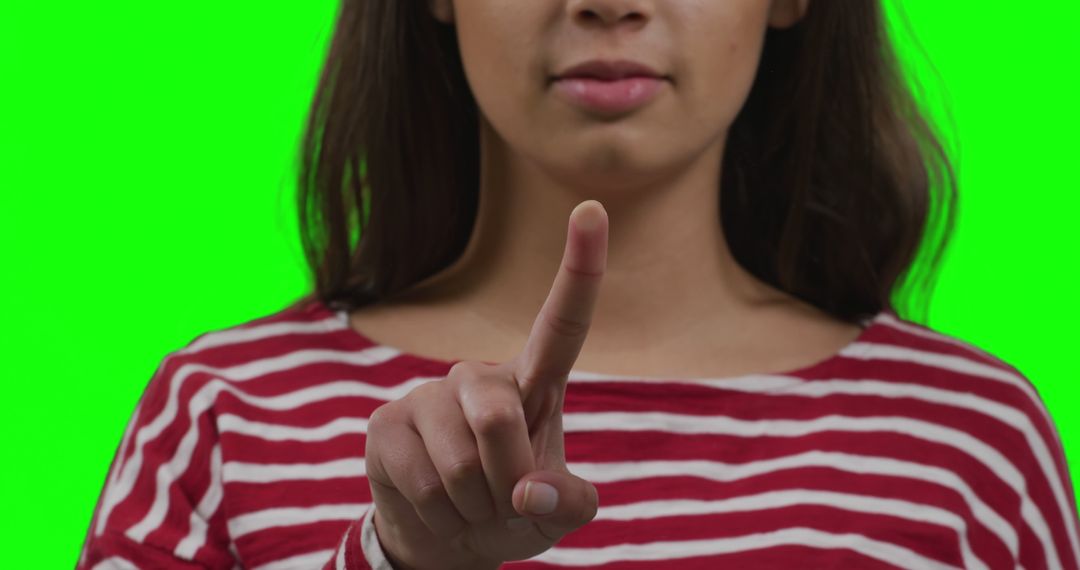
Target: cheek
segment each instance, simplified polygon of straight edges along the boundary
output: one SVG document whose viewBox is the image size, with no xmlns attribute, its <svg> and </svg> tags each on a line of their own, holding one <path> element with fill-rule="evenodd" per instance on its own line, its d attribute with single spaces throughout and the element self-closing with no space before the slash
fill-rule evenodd
<svg viewBox="0 0 1080 570">
<path fill-rule="evenodd" d="M 507 14 L 510 2 L 507 7 L 487 8 L 481 13 L 470 13 L 458 19 L 458 41 L 466 77 L 481 112 L 494 123 L 519 122 L 530 116 L 529 110 L 543 87 L 542 80 L 543 72 L 539 58 L 544 49 L 532 38 L 536 32 L 527 28 L 528 16 Z"/>
<path fill-rule="evenodd" d="M 756 75 L 763 45 L 765 21 L 752 18 L 738 19 L 742 24 L 729 26 L 721 33 L 708 34 L 701 30 L 692 36 L 700 39 L 687 52 L 693 54 L 688 60 L 688 66 L 679 86 L 680 96 L 684 98 L 686 112 L 691 113 L 712 127 L 728 128 L 744 105 L 751 89 Z"/>
</svg>

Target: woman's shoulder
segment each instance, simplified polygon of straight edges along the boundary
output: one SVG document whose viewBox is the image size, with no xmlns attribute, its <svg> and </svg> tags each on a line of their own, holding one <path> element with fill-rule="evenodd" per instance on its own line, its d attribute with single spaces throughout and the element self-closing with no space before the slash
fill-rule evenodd
<svg viewBox="0 0 1080 570">
<path fill-rule="evenodd" d="M 161 388 L 177 382 L 194 386 L 216 383 L 241 388 L 246 392 L 254 393 L 301 389 L 334 379 L 380 384 L 411 372 L 408 361 L 399 358 L 395 351 L 361 335 L 350 327 L 348 312 L 316 299 L 303 302 L 226 327 L 203 332 L 181 347 L 167 354 L 162 360 L 155 375 Z M 195 388 L 188 388 L 184 393 L 192 393 Z"/>
<path fill-rule="evenodd" d="M 900 362 L 911 361 L 936 365 L 942 369 L 956 372 L 979 371 L 995 375 L 1008 374 L 1022 375 L 1016 366 L 1001 356 L 992 352 L 977 342 L 929 325 L 916 322 L 900 316 L 893 309 L 885 309 L 873 318 L 871 328 L 865 336 L 865 351 L 870 357 Z"/>
<path fill-rule="evenodd" d="M 191 357 L 197 355 L 201 358 L 213 361 L 223 359 L 241 360 L 272 353 L 285 347 L 281 341 L 288 340 L 300 346 L 313 342 L 321 344 L 332 338 L 340 319 L 337 313 L 319 300 L 312 300 L 249 319 L 231 326 L 206 331 L 196 336 L 184 346 L 172 354 L 178 357 Z"/>
<path fill-rule="evenodd" d="M 850 348 L 848 355 L 873 371 L 873 375 L 887 381 L 901 383 L 915 383 L 934 389 L 948 390 L 950 394 L 962 395 L 969 400 L 977 400 L 983 406 L 1005 406 L 1001 409 L 1016 410 L 1044 425 L 1050 421 L 1049 412 L 1034 382 L 1014 363 L 977 342 L 943 330 L 900 317 L 893 310 L 884 310 L 873 319 L 873 323 L 856 346 Z"/>
</svg>

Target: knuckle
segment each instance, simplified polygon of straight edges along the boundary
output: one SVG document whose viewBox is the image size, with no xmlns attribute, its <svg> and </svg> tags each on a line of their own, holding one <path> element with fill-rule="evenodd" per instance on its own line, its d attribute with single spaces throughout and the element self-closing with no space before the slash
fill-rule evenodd
<svg viewBox="0 0 1080 570">
<path fill-rule="evenodd" d="M 590 484 L 585 486 L 585 496 L 582 509 L 581 517 L 579 520 L 587 522 L 593 520 L 598 513 L 599 501 L 598 493 L 595 485 Z"/>
<path fill-rule="evenodd" d="M 504 432 L 508 430 L 518 423 L 524 423 L 524 415 L 523 410 L 517 407 L 507 406 L 501 406 L 487 409 L 479 413 L 474 419 L 474 428 L 481 437 L 489 437 Z"/>
<path fill-rule="evenodd" d="M 498 379 L 506 377 L 506 373 L 501 373 L 498 368 L 479 363 L 474 363 L 468 367 L 464 368 L 465 372 L 460 372 L 454 376 L 446 378 L 453 384 L 448 384 L 448 388 L 456 393 L 459 397 L 473 392 L 487 394 Z"/>
<path fill-rule="evenodd" d="M 367 433 L 369 438 L 378 427 L 386 424 L 386 422 L 390 421 L 390 416 L 394 413 L 390 408 L 391 401 L 378 407 L 369 414 Z"/>
<path fill-rule="evenodd" d="M 458 461 L 452 464 L 448 470 L 447 477 L 451 485 L 459 485 L 483 474 L 482 464 L 479 458 L 471 458 Z"/>
<path fill-rule="evenodd" d="M 586 333 L 589 327 L 590 322 L 570 319 L 554 314 L 547 314 L 545 320 L 548 326 L 556 333 L 563 336 L 572 337 L 582 336 Z"/>
<path fill-rule="evenodd" d="M 447 374 L 448 378 L 449 376 L 458 377 L 463 376 L 467 377 L 480 375 L 481 363 L 473 361 L 459 361 L 450 368 Z"/>
<path fill-rule="evenodd" d="M 415 506 L 423 508 L 428 508 L 438 504 L 442 501 L 446 500 L 448 496 L 441 480 L 435 480 L 422 483 L 417 487 L 415 495 Z"/>
<path fill-rule="evenodd" d="M 563 269 L 575 279 L 578 280 L 590 282 L 598 281 L 602 279 L 604 275 L 604 271 L 598 271 L 594 272 L 578 268 L 566 263 L 563 264 Z"/>
<path fill-rule="evenodd" d="M 440 385 L 432 381 L 428 381 L 412 389 L 407 395 L 407 397 L 413 400 L 427 398 L 432 396 L 440 389 Z"/>
</svg>

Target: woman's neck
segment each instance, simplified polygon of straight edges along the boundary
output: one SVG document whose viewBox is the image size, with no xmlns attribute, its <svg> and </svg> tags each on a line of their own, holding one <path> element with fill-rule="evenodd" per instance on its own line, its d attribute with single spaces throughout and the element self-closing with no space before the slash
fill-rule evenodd
<svg viewBox="0 0 1080 570">
<path fill-rule="evenodd" d="M 543 170 L 532 161 L 509 152 L 506 143 L 481 120 L 481 188 L 476 222 L 464 253 L 455 264 L 425 282 L 431 297 L 453 301 L 501 329 L 528 331 L 549 292 L 564 253 L 570 211 L 582 201 L 593 198 L 603 203 L 609 222 L 607 263 L 590 331 L 615 345 L 667 341 L 696 336 L 695 324 L 719 319 L 737 321 L 765 306 L 791 302 L 791 298 L 748 273 L 731 257 L 720 222 L 718 181 L 723 148 L 722 139 L 680 170 L 648 178 L 644 173 L 654 171 L 646 164 L 639 171 L 626 165 L 638 164 L 628 146 L 611 145 L 611 171 L 597 173 L 592 180 Z"/>
</svg>

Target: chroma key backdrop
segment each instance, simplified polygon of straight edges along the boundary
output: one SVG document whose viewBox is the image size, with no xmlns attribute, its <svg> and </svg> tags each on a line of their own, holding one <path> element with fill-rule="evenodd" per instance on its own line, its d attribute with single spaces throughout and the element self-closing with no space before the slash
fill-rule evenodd
<svg viewBox="0 0 1080 570">
<path fill-rule="evenodd" d="M 6 568 L 69 568 L 74 566 L 112 458 L 143 389 L 162 358 L 204 332 L 234 325 L 279 310 L 308 289 L 292 201 L 298 141 L 337 8 L 336 1 L 272 2 L 195 0 L 180 3 L 47 1 L 6 3 L 0 11 L 0 115 L 0 209 L 4 264 L 3 322 L 5 459 Z M 1076 484 L 1080 463 L 1077 355 L 1080 351 L 1076 217 L 1080 211 L 1076 138 L 1080 125 L 1077 106 L 1080 4 L 1065 0 L 1028 4 L 965 1 L 903 0 L 904 24 L 897 0 L 885 0 L 896 42 L 957 166 L 960 201 L 957 223 L 924 324 L 972 343 L 1013 364 L 1034 383 L 1056 422 Z"/>
</svg>

